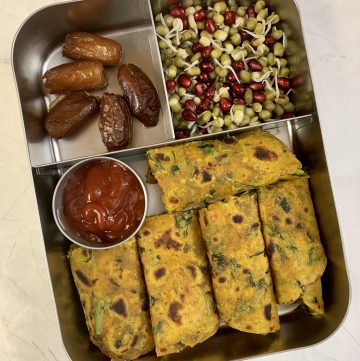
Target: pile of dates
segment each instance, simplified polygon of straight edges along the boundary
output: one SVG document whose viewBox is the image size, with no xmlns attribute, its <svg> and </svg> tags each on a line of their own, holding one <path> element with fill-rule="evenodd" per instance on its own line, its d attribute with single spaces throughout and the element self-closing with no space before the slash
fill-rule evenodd
<svg viewBox="0 0 360 361">
<path fill-rule="evenodd" d="M 108 83 L 104 66 L 116 66 L 122 61 L 122 47 L 118 42 L 93 34 L 82 32 L 74 32 L 66 35 L 63 51 L 63 55 L 75 61 L 54 67 L 46 72 L 43 77 L 44 81 L 43 85 L 46 92 L 52 94 L 66 94 L 55 100 L 55 104 L 50 110 L 45 120 L 45 128 L 49 135 L 56 139 L 60 139 L 68 136 L 77 130 L 96 114 L 100 112 L 99 123 L 99 130 L 104 144 L 109 151 L 113 151 L 125 148 L 131 143 L 132 130 L 132 115 L 147 127 L 154 126 L 158 123 L 160 110 L 160 101 L 156 90 L 150 79 L 140 68 L 133 64 L 121 64 L 118 69 L 118 79 L 122 95 L 105 92 L 100 99 L 87 92 L 94 91 L 106 87 Z"/>
</svg>

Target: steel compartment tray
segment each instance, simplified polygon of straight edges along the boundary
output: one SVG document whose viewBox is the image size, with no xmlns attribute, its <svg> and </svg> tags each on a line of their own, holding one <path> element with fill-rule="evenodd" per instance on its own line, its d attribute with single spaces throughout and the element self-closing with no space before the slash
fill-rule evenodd
<svg viewBox="0 0 360 361">
<path fill-rule="evenodd" d="M 52 217 L 51 198 L 57 182 L 64 170 L 78 158 L 93 156 L 106 151 L 93 137 L 97 124 L 90 124 L 81 135 L 90 145 L 76 141 L 76 137 L 56 144 L 43 133 L 41 123 L 47 107 L 52 98 L 43 96 L 40 77 L 44 70 L 66 60 L 60 58 L 60 45 L 66 33 L 79 30 L 98 32 L 125 42 L 124 51 L 130 50 L 125 61 L 132 61 L 148 71 L 160 94 L 162 105 L 162 119 L 154 134 L 139 126 L 139 135 L 134 148 L 112 154 L 135 168 L 145 179 L 146 168 L 145 149 L 157 143 L 161 144 L 174 142 L 171 118 L 167 102 L 160 60 L 152 21 L 151 8 L 156 14 L 167 1 L 134 0 L 130 1 L 88 0 L 56 4 L 41 9 L 32 15 L 24 22 L 14 40 L 12 62 L 22 111 L 32 173 L 47 259 L 64 346 L 71 359 L 97 361 L 108 359 L 90 342 L 77 292 L 72 279 L 66 255 L 70 244 L 59 231 Z M 349 286 L 341 239 L 325 156 L 303 39 L 299 14 L 295 2 L 288 0 L 269 0 L 269 5 L 278 11 L 293 32 L 299 50 L 294 59 L 302 62 L 307 75 L 306 92 L 297 96 L 296 102 L 303 104 L 303 116 L 258 126 L 268 129 L 287 143 L 295 152 L 311 176 L 310 185 L 322 239 L 328 258 L 328 266 L 322 279 L 323 283 L 326 316 L 317 318 L 311 316 L 301 308 L 281 308 L 281 331 L 274 335 L 262 336 L 242 333 L 228 328 L 221 328 L 215 336 L 192 349 L 187 349 L 179 354 L 168 356 L 166 360 L 205 360 L 210 361 L 233 360 L 313 345 L 325 339 L 334 333 L 345 317 L 349 301 Z M 149 215 L 163 211 L 160 199 L 161 193 L 158 185 L 147 185 L 149 196 Z M 146 360 L 157 360 L 153 353 L 140 358 Z M 241 129 L 230 132 L 241 132 L 247 129 Z M 114 69 L 110 76 L 115 77 Z M 116 91 L 116 86 L 109 91 Z"/>
</svg>

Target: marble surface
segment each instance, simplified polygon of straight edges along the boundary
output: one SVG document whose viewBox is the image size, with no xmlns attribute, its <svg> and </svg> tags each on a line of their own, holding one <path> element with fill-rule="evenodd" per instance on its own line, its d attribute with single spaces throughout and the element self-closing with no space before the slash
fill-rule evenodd
<svg viewBox="0 0 360 361">
<path fill-rule="evenodd" d="M 11 43 L 18 26 L 33 11 L 45 5 L 57 2 L 46 0 L 0 0 L 1 39 L 0 44 L 0 88 L 1 110 L 0 133 L 0 243 L 0 360 L 20 361 L 67 360 L 62 344 L 56 318 L 35 202 L 20 114 L 10 61 Z M 359 67 L 360 63 L 360 23 L 358 19 L 360 12 L 360 2 L 353 0 L 344 1 L 338 0 L 297 0 L 303 19 L 304 32 L 306 40 L 327 156 L 352 287 L 352 300 L 347 318 L 338 332 L 329 339 L 315 347 L 264 357 L 257 360 L 276 361 L 287 360 L 298 361 L 312 360 L 317 361 L 354 361 L 360 358 L 360 269 L 358 259 L 360 245 L 358 237 L 360 233 L 360 163 L 357 158 L 360 154 L 359 136 L 360 132 L 360 122 L 357 109 L 360 91 Z"/>
</svg>

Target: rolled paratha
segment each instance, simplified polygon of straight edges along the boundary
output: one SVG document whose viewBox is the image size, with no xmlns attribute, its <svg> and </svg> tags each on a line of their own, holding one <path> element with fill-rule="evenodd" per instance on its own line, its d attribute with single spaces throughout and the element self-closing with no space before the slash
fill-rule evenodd
<svg viewBox="0 0 360 361">
<path fill-rule="evenodd" d="M 69 258 L 71 269 L 84 312 L 91 341 L 105 354 L 115 360 L 132 360 L 151 351 L 154 347 L 148 304 L 147 294 L 137 251 L 136 242 L 134 238 L 116 247 L 104 250 L 91 250 L 73 245 L 70 249 Z"/>
<path fill-rule="evenodd" d="M 200 211 L 200 222 L 202 233 L 206 243 L 207 252 L 211 267 L 212 281 L 217 307 L 221 320 L 231 327 L 245 332 L 261 334 L 275 332 L 280 329 L 279 321 L 268 260 L 265 253 L 265 247 L 259 221 L 258 209 L 256 199 L 256 192 L 236 197 L 231 197 L 222 202 L 217 202 Z"/>
</svg>

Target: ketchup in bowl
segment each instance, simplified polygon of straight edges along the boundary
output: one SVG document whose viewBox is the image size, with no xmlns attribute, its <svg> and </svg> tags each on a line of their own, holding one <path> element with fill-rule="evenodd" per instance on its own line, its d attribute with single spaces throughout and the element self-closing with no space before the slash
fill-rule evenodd
<svg viewBox="0 0 360 361">
<path fill-rule="evenodd" d="M 64 219 L 70 229 L 83 239 L 91 243 L 116 243 L 126 239 L 134 233 L 142 221 L 145 210 L 145 200 L 144 191 L 139 180 L 133 172 L 117 161 L 104 159 L 100 159 L 87 163 L 75 171 L 69 178 L 63 192 L 63 211 Z"/>
</svg>

